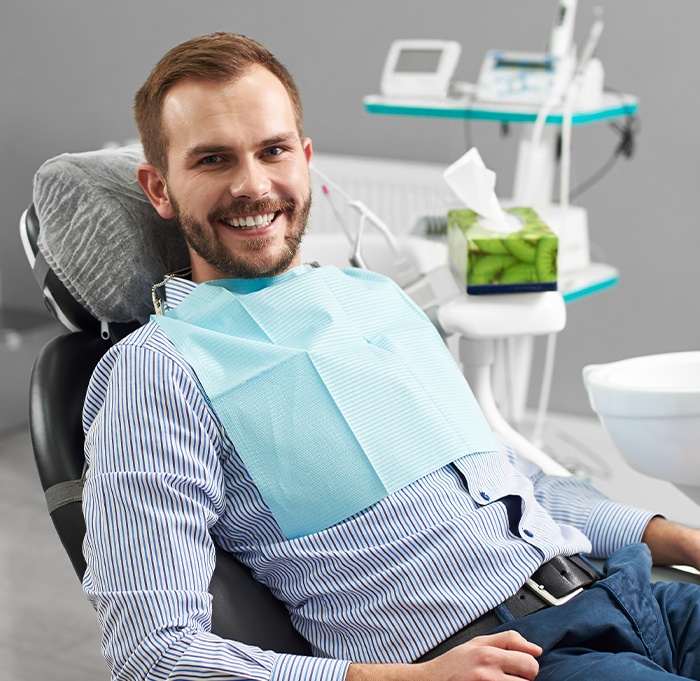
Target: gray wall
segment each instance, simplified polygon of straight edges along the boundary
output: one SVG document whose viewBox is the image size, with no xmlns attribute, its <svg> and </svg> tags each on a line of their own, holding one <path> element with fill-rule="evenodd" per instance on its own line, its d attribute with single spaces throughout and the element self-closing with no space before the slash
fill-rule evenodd
<svg viewBox="0 0 700 681">
<path fill-rule="evenodd" d="M 131 117 L 131 98 L 157 59 L 171 46 L 194 35 L 220 30 L 240 31 L 265 43 L 295 73 L 305 101 L 307 131 L 318 151 L 450 163 L 472 143 L 479 147 L 487 165 L 498 172 L 500 195 L 510 194 L 515 154 L 515 135 L 501 139 L 497 125 L 378 117 L 364 114 L 360 97 L 377 91 L 380 71 L 390 42 L 397 38 L 429 37 L 457 39 L 464 47 L 457 76 L 462 80 L 475 81 L 484 52 L 492 47 L 538 51 L 544 46 L 554 13 L 555 0 L 351 0 L 245 0 L 0 0 L 0 276 L 2 305 L 41 309 L 41 300 L 16 236 L 18 218 L 31 199 L 32 174 L 45 159 L 61 152 L 95 149 L 110 140 L 122 142 L 136 137 Z M 698 348 L 698 313 L 700 233 L 698 216 L 699 140 L 696 119 L 700 104 L 696 72 L 700 59 L 697 36 L 700 7 L 696 0 L 610 0 L 604 5 L 606 25 L 599 52 L 606 70 L 606 84 L 641 98 L 641 124 L 637 153 L 631 161 L 621 160 L 608 176 L 579 200 L 588 210 L 595 256 L 618 266 L 623 274 L 616 290 L 570 305 L 568 327 L 560 336 L 552 404 L 557 410 L 589 413 L 579 374 L 583 365 L 638 354 Z M 609 157 L 617 139 L 605 124 L 576 130 L 574 140 L 574 184 L 588 177 Z M 577 42 L 581 45 L 597 2 L 579 0 Z"/>
</svg>

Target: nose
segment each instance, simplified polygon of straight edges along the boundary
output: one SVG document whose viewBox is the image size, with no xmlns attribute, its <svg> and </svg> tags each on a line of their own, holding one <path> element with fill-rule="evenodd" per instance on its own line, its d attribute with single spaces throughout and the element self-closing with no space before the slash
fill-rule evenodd
<svg viewBox="0 0 700 681">
<path fill-rule="evenodd" d="M 271 187 L 271 183 L 266 170 L 258 160 L 254 159 L 246 159 L 240 161 L 235 168 L 232 179 L 230 189 L 232 195 L 237 198 L 245 198 L 254 200 L 261 198 L 269 193 Z"/>
</svg>

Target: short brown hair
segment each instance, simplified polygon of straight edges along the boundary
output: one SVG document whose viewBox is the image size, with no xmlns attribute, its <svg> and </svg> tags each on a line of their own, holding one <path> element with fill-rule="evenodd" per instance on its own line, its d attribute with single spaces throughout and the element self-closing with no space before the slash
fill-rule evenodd
<svg viewBox="0 0 700 681">
<path fill-rule="evenodd" d="M 259 65 L 267 69 L 280 80 L 289 95 L 293 108 L 299 137 L 303 135 L 302 108 L 299 92 L 289 72 L 268 50 L 255 41 L 244 36 L 230 33 L 216 33 L 191 39 L 170 50 L 156 65 L 146 81 L 136 94 L 134 112 L 146 159 L 162 172 L 167 175 L 167 164 L 168 140 L 162 126 L 162 111 L 164 99 L 171 88 L 177 83 L 188 79 L 221 82 L 239 78 L 255 65 Z"/>
</svg>

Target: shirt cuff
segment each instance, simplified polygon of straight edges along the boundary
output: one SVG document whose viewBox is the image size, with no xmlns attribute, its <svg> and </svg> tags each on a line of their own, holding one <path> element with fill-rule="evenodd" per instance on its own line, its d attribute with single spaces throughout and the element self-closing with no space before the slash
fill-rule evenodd
<svg viewBox="0 0 700 681">
<path fill-rule="evenodd" d="M 344 681 L 350 662 L 335 659 L 285 654 L 278 654 L 269 680 L 274 681 L 312 681 Z"/>
<path fill-rule="evenodd" d="M 631 543 L 639 542 L 649 521 L 659 514 L 604 499 L 595 506 L 588 520 L 584 533 L 590 540 L 592 544 L 592 556 L 598 558 L 605 558 L 621 547 Z"/>
</svg>

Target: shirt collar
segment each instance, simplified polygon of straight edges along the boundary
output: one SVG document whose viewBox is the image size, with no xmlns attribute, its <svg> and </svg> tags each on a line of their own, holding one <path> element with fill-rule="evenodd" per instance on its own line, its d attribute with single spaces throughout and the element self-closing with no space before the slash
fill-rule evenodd
<svg viewBox="0 0 700 681">
<path fill-rule="evenodd" d="M 163 303 L 163 311 L 171 310 L 178 306 L 187 296 L 190 292 L 196 288 L 198 284 L 188 279 L 176 276 L 173 276 L 166 281 L 164 285 L 165 293 Z"/>
</svg>

